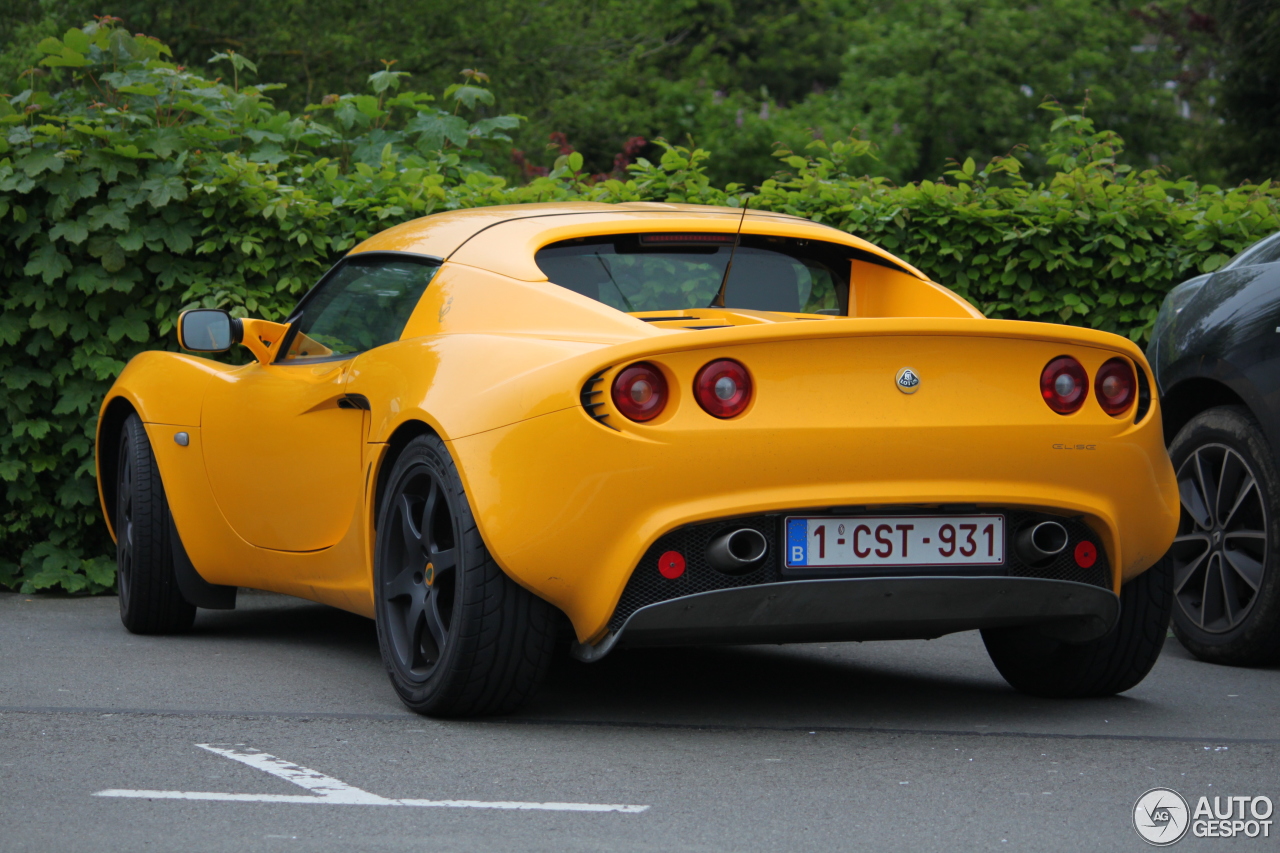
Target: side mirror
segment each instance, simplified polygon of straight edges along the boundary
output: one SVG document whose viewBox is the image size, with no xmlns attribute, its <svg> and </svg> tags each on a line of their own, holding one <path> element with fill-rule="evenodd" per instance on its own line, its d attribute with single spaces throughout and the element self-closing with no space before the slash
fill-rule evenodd
<svg viewBox="0 0 1280 853">
<path fill-rule="evenodd" d="M 241 321 L 231 318 L 227 312 L 220 309 L 195 309 L 182 312 L 179 317 L 177 327 L 179 343 L 183 349 L 196 352 L 217 353 L 228 351 L 234 343 L 239 343 L 242 335 L 242 326 Z"/>
</svg>

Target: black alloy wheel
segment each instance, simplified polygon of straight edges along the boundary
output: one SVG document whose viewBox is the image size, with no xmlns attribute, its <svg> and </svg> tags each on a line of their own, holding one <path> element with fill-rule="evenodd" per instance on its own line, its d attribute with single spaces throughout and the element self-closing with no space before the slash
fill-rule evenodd
<svg viewBox="0 0 1280 853">
<path fill-rule="evenodd" d="M 1248 411 L 1240 407 L 1218 407 L 1199 414 L 1181 430 L 1169 449 L 1177 476 L 1181 506 L 1177 535 L 1165 559 L 1174 572 L 1173 630 L 1184 647 L 1203 660 L 1234 665 L 1260 665 L 1280 660 L 1280 576 L 1273 564 L 1280 549 L 1280 532 L 1276 524 L 1277 480 L 1272 453 L 1261 430 Z"/>
<path fill-rule="evenodd" d="M 1257 476 L 1243 456 L 1224 444 L 1209 443 L 1196 447 L 1177 471 L 1182 510 L 1178 534 L 1169 553 L 1175 571 L 1175 593 L 1182 615 L 1202 631 L 1219 634 L 1234 630 L 1244 622 L 1256 602 L 1268 556 L 1268 509 L 1259 488 Z"/>
<path fill-rule="evenodd" d="M 442 485 L 440 472 L 425 464 L 409 469 L 398 484 L 380 540 L 381 585 L 385 606 L 383 613 L 392 662 L 398 674 L 408 682 L 423 683 L 433 673 L 449 644 L 455 600 L 460 532 L 447 489 Z"/>
<path fill-rule="evenodd" d="M 510 579 L 496 564 L 482 540 L 456 466 L 445 443 L 432 434 L 409 440 L 392 465 L 382 490 L 376 537 L 374 582 L 376 622 L 380 648 L 388 675 L 402 702 L 415 712 L 437 716 L 462 716 L 512 711 L 533 694 L 547 670 L 562 618 L 555 608 Z"/>
</svg>

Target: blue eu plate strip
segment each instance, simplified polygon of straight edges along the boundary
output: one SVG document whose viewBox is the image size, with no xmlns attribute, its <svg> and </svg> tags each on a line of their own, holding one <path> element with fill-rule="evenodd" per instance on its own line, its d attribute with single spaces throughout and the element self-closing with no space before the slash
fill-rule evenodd
<svg viewBox="0 0 1280 853">
<path fill-rule="evenodd" d="M 794 566 L 807 566 L 808 519 L 787 519 L 787 565 Z"/>
</svg>

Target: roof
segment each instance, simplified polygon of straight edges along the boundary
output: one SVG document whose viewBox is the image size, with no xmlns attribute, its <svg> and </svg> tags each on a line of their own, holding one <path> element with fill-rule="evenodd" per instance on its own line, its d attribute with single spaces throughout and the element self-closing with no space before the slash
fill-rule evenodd
<svg viewBox="0 0 1280 853">
<path fill-rule="evenodd" d="M 533 260 L 538 249 L 553 242 L 586 235 L 682 230 L 735 233 L 741 225 L 742 233 L 803 237 L 847 245 L 872 253 L 921 278 L 928 277 L 886 251 L 854 235 L 789 214 L 748 210 L 745 215 L 741 208 L 654 202 L 610 204 L 594 202 L 556 202 L 474 208 L 433 214 L 392 227 L 359 244 L 351 252 L 396 251 L 439 257 L 455 263 L 478 267 L 521 280 L 538 282 L 546 278 Z"/>
</svg>

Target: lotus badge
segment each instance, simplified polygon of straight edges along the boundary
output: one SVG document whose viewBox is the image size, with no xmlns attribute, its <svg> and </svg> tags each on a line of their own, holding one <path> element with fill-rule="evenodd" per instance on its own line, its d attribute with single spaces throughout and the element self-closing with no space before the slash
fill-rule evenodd
<svg viewBox="0 0 1280 853">
<path fill-rule="evenodd" d="M 905 394 L 912 394 L 916 392 L 920 384 L 920 379 L 918 373 L 913 369 L 909 367 L 904 367 L 897 372 L 896 379 L 896 385 L 901 392 Z"/>
</svg>

